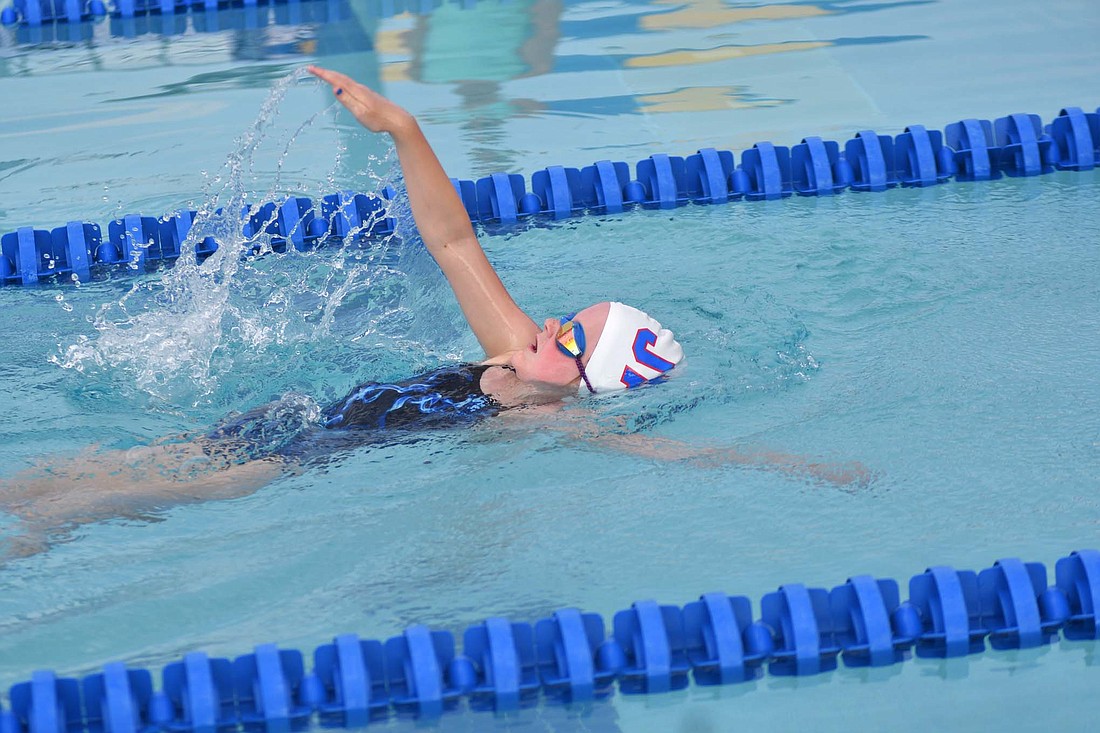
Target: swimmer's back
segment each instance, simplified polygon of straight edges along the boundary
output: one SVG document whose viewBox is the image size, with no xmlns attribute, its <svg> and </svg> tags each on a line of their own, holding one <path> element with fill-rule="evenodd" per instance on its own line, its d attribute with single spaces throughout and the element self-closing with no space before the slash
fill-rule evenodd
<svg viewBox="0 0 1100 733">
<path fill-rule="evenodd" d="M 433 427 L 465 422 L 475 418 L 497 413 L 501 405 L 481 389 L 481 378 L 490 365 L 460 364 L 441 367 L 405 380 L 390 383 L 370 382 L 358 386 L 342 399 L 324 409 L 321 420 L 323 427 L 330 429 L 371 429 Z"/>
</svg>

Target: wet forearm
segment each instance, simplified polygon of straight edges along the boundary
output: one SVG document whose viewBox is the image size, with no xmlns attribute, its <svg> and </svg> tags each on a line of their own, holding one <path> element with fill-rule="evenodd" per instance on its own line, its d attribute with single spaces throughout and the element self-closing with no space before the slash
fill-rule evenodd
<svg viewBox="0 0 1100 733">
<path fill-rule="evenodd" d="M 429 251 L 438 258 L 445 248 L 469 242 L 475 237 L 468 215 L 450 180 L 414 117 L 409 114 L 392 126 L 390 133 L 395 143 L 416 225 Z"/>
</svg>

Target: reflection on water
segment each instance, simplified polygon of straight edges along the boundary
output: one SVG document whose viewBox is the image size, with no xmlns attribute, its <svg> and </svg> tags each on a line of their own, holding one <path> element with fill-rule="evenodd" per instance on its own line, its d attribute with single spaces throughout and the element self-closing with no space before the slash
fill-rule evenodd
<svg viewBox="0 0 1100 733">
<path fill-rule="evenodd" d="M 466 10 L 448 4 L 430 14 L 413 17 L 393 28 L 382 28 L 377 37 L 382 79 L 390 85 L 423 84 L 447 86 L 460 102 L 443 110 L 425 109 L 425 118 L 432 123 L 460 125 L 468 157 L 475 162 L 478 174 L 518 168 L 522 155 L 508 145 L 505 129 L 512 120 L 567 114 L 598 116 L 629 114 L 694 113 L 777 106 L 786 100 L 745 85 L 714 84 L 715 72 L 696 72 L 693 68 L 750 58 L 814 51 L 855 43 L 884 44 L 921 39 L 917 35 L 771 41 L 759 43 L 712 43 L 728 34 L 697 35 L 689 40 L 698 47 L 685 48 L 678 29 L 719 29 L 743 24 L 774 25 L 789 21 L 921 4 L 924 0 L 870 5 L 854 3 L 803 3 L 731 8 L 711 0 L 678 4 L 671 10 L 667 1 L 605 6 L 549 0 L 526 0 L 504 4 L 483 3 Z M 665 81 L 666 89 L 610 94 L 600 92 L 608 85 L 576 84 L 582 76 L 650 69 L 674 69 L 680 76 Z M 515 94 L 513 82 L 548 75 L 561 79 L 561 83 L 539 86 L 540 96 Z"/>
<path fill-rule="evenodd" d="M 728 86 L 730 87 L 695 87 L 678 89 L 662 94 L 641 95 L 637 97 L 644 113 L 705 111 L 749 108 L 780 105 L 793 100 L 784 100 L 759 98 L 747 91 L 745 87 Z"/>
<path fill-rule="evenodd" d="M 373 42 L 351 18 L 352 12 L 348 0 L 287 0 L 268 6 L 231 7 L 171 15 L 150 14 L 131 17 L 109 17 L 93 21 L 0 28 L 0 55 L 12 58 L 10 72 L 0 62 L 0 77 L 13 73 L 53 74 L 63 72 L 93 72 L 113 68 L 137 69 L 151 65 L 207 65 L 214 61 L 250 61 L 309 57 L 319 52 L 319 28 L 335 23 L 341 27 L 346 50 L 369 51 Z"/>
<path fill-rule="evenodd" d="M 835 2 L 800 2 L 744 7 L 731 7 L 721 0 L 691 0 L 684 2 L 677 0 L 654 0 L 654 4 L 676 6 L 672 11 L 644 15 L 639 18 L 639 26 L 654 30 L 668 30 L 678 28 L 712 28 L 724 25 L 762 21 L 794 20 L 884 9 L 893 9 L 905 6 L 933 4 L 936 0 L 912 0 L 900 2 L 874 3 L 865 4 L 841 1 Z"/>
<path fill-rule="evenodd" d="M 796 3 L 776 5 L 765 5 L 743 8 L 731 7 L 721 0 L 695 0 L 688 2 L 679 2 L 675 0 L 655 0 L 655 4 L 674 6 L 674 10 L 665 13 L 645 15 L 639 19 L 640 27 L 656 30 L 679 28 L 711 28 L 727 24 L 766 20 L 781 20 L 812 17 L 836 13 L 837 9 L 818 3 Z"/>
<path fill-rule="evenodd" d="M 635 68 L 661 67 L 666 66 L 681 67 L 756 56 L 816 50 L 844 44 L 848 39 L 838 39 L 825 41 L 801 41 L 743 46 L 737 45 L 724 45 L 712 48 L 696 49 L 681 49 L 653 54 L 633 56 L 622 59 L 623 66 Z M 882 43 L 919 39 L 921 36 L 898 36 L 870 39 L 860 39 L 861 42 Z"/>
<path fill-rule="evenodd" d="M 73 135 L 46 142 L 42 137 L 64 131 L 82 133 L 94 121 L 100 158 L 137 153 L 152 159 L 140 168 L 163 182 L 186 180 L 187 161 L 207 168 L 224 149 L 192 138 L 193 129 L 207 130 L 209 139 L 228 139 L 247 122 L 244 92 L 262 90 L 301 61 L 318 60 L 377 87 L 417 113 L 432 135 L 452 136 L 443 151 L 444 163 L 456 177 L 469 178 L 549 163 L 588 164 L 593 158 L 532 160 L 532 151 L 603 147 L 634 147 L 641 158 L 655 151 L 690 152 L 697 147 L 726 144 L 713 133 L 730 129 L 724 115 L 797 105 L 801 94 L 781 76 L 746 73 L 740 67 L 765 58 L 792 69 L 801 64 L 820 76 L 822 54 L 859 44 L 896 46 L 920 43 L 923 36 L 885 35 L 881 32 L 905 26 L 888 22 L 848 27 L 843 37 L 818 32 L 810 23 L 860 14 L 877 17 L 922 3 L 918 0 L 887 3 L 813 2 L 733 6 L 707 0 L 673 3 L 668 0 L 600 4 L 570 0 L 530 0 L 447 3 L 331 0 L 290 0 L 285 3 L 211 11 L 105 19 L 98 22 L 0 29 L 0 78 L 60 77 L 50 85 L 77 96 L 43 95 L 16 105 L 17 113 L 0 122 L 0 137 L 17 133 L 42 150 L 60 144 L 86 148 L 88 142 Z M 92 177 L 83 169 L 72 177 L 92 186 L 44 184 L 48 172 L 34 166 L 11 176 L 18 191 L 48 191 L 51 198 L 69 203 L 67 210 L 35 224 L 54 226 L 67 218 L 102 219 L 89 192 L 105 188 L 121 213 L 148 195 L 149 180 L 130 176 Z M 156 97 L 188 98 L 185 106 L 132 110 L 126 118 L 127 137 L 111 136 L 111 128 L 124 117 L 101 106 Z M 685 139 L 666 130 L 666 116 L 692 115 L 696 138 L 683 151 L 667 149 L 668 141 Z M 567 120 L 587 118 L 610 123 L 578 137 Z M 863 102 L 856 88 L 849 94 L 830 93 L 836 104 L 855 109 Z M 38 198 L 20 202 L 17 197 L 9 205 L 34 213 L 44 206 Z M 38 160 L 77 159 L 83 150 L 62 150 Z M 31 223 L 16 213 L 10 222 L 0 219 L 4 232 Z M 190 186 L 160 194 L 190 199 L 197 192 Z M 149 70 L 149 74 L 112 78 L 112 72 Z M 76 115 L 81 119 L 59 126 L 60 115 Z M 129 141 L 146 141 L 138 152 Z"/>
</svg>

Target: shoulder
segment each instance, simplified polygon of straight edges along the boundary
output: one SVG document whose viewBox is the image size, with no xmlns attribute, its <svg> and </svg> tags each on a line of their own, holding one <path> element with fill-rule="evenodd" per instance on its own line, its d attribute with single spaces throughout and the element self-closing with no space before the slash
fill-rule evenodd
<svg viewBox="0 0 1100 733">
<path fill-rule="evenodd" d="M 516 390 L 516 386 L 519 382 L 513 370 L 508 365 L 492 364 L 481 364 L 480 387 L 483 392 L 504 406 L 513 406 L 510 398 Z"/>
<path fill-rule="evenodd" d="M 514 407 L 555 404 L 560 403 L 566 397 L 575 393 L 572 389 L 565 390 L 549 386 L 543 387 L 520 380 L 510 365 L 487 362 L 480 365 L 484 369 L 480 378 L 480 387 L 483 392 L 504 407 Z"/>
</svg>

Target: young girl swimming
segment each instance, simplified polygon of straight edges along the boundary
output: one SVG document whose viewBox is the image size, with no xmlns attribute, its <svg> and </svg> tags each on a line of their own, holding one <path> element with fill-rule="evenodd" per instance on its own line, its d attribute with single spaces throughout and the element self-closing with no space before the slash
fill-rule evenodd
<svg viewBox="0 0 1100 733">
<path fill-rule="evenodd" d="M 579 388 L 593 393 L 633 387 L 663 375 L 683 359 L 683 351 L 671 332 L 641 311 L 623 304 L 605 302 L 586 307 L 564 318 L 547 318 L 540 329 L 516 304 L 482 250 L 463 205 L 414 117 L 396 104 L 340 73 L 310 66 L 309 71 L 330 85 L 337 99 L 369 130 L 391 135 L 405 178 L 414 219 L 425 245 L 452 286 L 461 309 L 488 358 L 475 372 L 483 392 L 504 407 L 557 400 Z"/>
<path fill-rule="evenodd" d="M 9 541 L 8 555 L 41 551 L 50 538 L 77 525 L 111 517 L 138 514 L 167 505 L 244 495 L 339 448 L 380 442 L 406 431 L 467 423 L 505 412 L 520 416 L 561 403 L 566 397 L 630 389 L 665 377 L 684 359 L 684 351 L 671 332 L 638 308 L 615 302 L 601 302 L 538 324 L 518 307 L 483 251 L 462 203 L 412 114 L 345 75 L 312 66 L 309 71 L 329 85 L 336 99 L 370 131 L 388 133 L 394 141 L 416 225 L 426 247 L 444 273 L 469 324 L 488 358 L 478 363 L 445 366 L 413 378 L 392 383 L 367 382 L 317 414 L 314 405 L 285 399 L 242 413 L 196 439 L 175 438 L 125 451 L 87 450 L 70 460 L 49 460 L 0 483 L 0 508 L 24 520 L 23 538 Z M 866 483 L 869 473 L 859 464 L 814 463 L 800 457 L 770 452 L 694 446 L 654 436 L 609 433 L 562 420 L 555 426 L 614 449 L 660 459 L 703 461 L 709 465 L 736 464 L 763 468 L 842 485 Z"/>
</svg>

